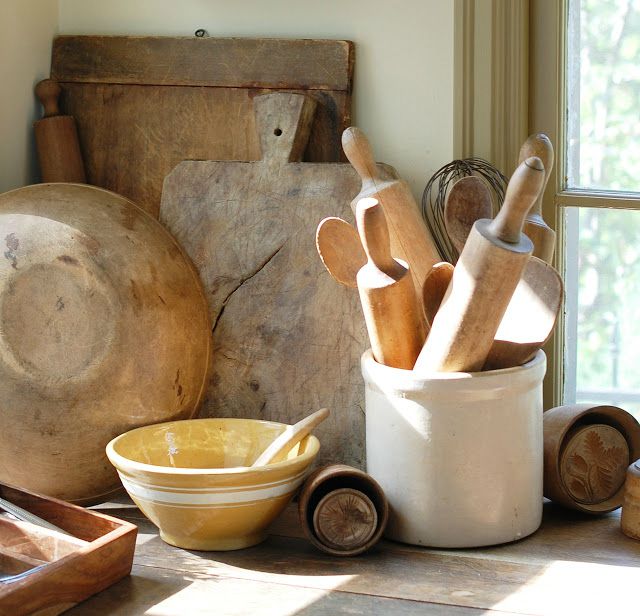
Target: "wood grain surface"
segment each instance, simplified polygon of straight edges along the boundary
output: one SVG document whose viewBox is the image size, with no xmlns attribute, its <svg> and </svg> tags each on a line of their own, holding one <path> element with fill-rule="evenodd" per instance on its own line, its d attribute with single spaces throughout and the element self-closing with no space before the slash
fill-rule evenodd
<svg viewBox="0 0 640 616">
<path fill-rule="evenodd" d="M 508 545 L 468 550 L 432 550 L 386 541 L 379 542 L 369 553 L 348 559 L 321 553 L 304 539 L 292 504 L 271 528 L 271 537 L 259 547 L 221 554 L 189 552 L 170 547 L 158 538 L 156 529 L 134 508 L 103 509 L 112 515 L 121 515 L 139 525 L 139 540 L 132 576 L 71 611 L 69 615 L 136 614 L 173 614 L 196 613 L 211 605 L 211 596 L 215 595 L 218 614 L 299 614 L 318 616 L 340 613 L 376 615 L 431 615 L 518 614 L 564 616 L 568 614 L 636 616 L 636 589 L 640 579 L 640 543 L 622 535 L 616 512 L 596 518 L 545 504 L 542 528 L 529 538 Z"/>
<path fill-rule="evenodd" d="M 342 159 L 340 133 L 350 122 L 354 50 L 352 42 L 327 40 L 241 39 L 103 36 L 58 36 L 53 43 L 51 76 L 62 86 L 61 110 L 75 117 L 89 183 L 110 189 L 131 199 L 153 215 L 158 215 L 163 178 L 182 160 L 259 160 L 261 156 L 255 128 L 252 100 L 256 95 L 279 90 L 304 92 L 319 103 L 304 158 L 310 161 L 338 161 Z"/>
<path fill-rule="evenodd" d="M 503 206 L 494 220 L 480 219 L 475 222 L 457 262 L 447 292 L 433 321 L 430 333 L 416 363 L 415 370 L 422 374 L 432 371 L 479 371 L 491 349 L 495 335 L 533 249 L 531 241 L 521 233 L 524 218 L 539 193 L 544 177 L 544 169 L 539 159 L 533 157 L 520 164 L 510 179 Z"/>
<path fill-rule="evenodd" d="M 4 533 L 0 541 L 6 552 L 13 551 L 13 555 L 27 564 L 40 566 L 23 577 L 0 585 L 0 616 L 31 614 L 53 616 L 66 610 L 93 594 L 103 590 L 129 574 L 132 566 L 137 529 L 134 525 L 97 512 L 87 510 L 56 499 L 47 498 L 0 483 L 0 496 L 59 526 L 76 538 L 71 538 L 46 530 L 39 530 L 37 535 L 30 531 L 25 524 L 16 524 L 21 532 L 21 536 L 14 535 L 10 541 Z M 8 530 L 6 521 L 3 530 Z"/>
<path fill-rule="evenodd" d="M 310 100 L 299 95 L 279 93 L 254 99 L 265 159 L 256 162 L 184 161 L 165 179 L 160 218 L 190 255 L 200 273 L 207 294 L 213 326 L 214 363 L 212 379 L 201 415 L 247 417 L 293 423 L 321 406 L 331 408 L 332 416 L 315 431 L 322 444 L 320 459 L 362 466 L 364 454 L 364 392 L 358 359 L 368 344 L 362 313 L 355 292 L 336 283 L 325 270 L 314 248 L 317 223 L 331 214 L 349 216 L 349 201 L 359 191 L 360 181 L 351 165 L 290 162 L 300 150 L 311 119 L 308 115 Z M 390 177 L 389 168 L 380 171 Z"/>
<path fill-rule="evenodd" d="M 96 502 L 121 486 L 118 476 L 105 455 L 105 445 L 115 436 L 142 425 L 192 417 L 203 399 L 210 363 L 210 325 L 204 292 L 192 263 L 163 226 L 125 198 L 92 186 L 73 184 L 37 184 L 0 195 L 0 234 L 4 250 L 0 267 L 0 479 L 32 490 L 76 502 Z"/>
</svg>

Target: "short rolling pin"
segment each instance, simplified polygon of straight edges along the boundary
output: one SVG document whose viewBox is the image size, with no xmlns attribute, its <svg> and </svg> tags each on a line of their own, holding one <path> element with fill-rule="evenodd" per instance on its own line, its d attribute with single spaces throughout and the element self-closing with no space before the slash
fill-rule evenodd
<svg viewBox="0 0 640 616">
<path fill-rule="evenodd" d="M 392 254 L 407 262 L 412 273 L 417 294 L 421 294 L 424 281 L 432 266 L 442 260 L 409 187 L 406 182 L 398 179 L 392 180 L 384 180 L 380 178 L 369 141 L 363 132 L 354 126 L 343 131 L 342 140 L 343 149 L 348 159 L 362 179 L 362 187 L 360 193 L 353 200 L 351 206 L 354 211 L 359 200 L 366 197 L 375 198 L 380 202 L 386 215 L 390 233 Z"/>
<path fill-rule="evenodd" d="M 422 347 L 426 334 L 426 324 L 422 307 L 419 301 L 407 266 L 392 257 L 390 249 L 390 239 L 384 211 L 377 199 L 365 198 L 359 201 L 356 210 L 357 225 L 368 262 L 358 271 L 356 279 L 368 332 L 376 361 L 387 366 L 411 370 Z"/>
<path fill-rule="evenodd" d="M 34 123 L 34 130 L 42 181 L 46 183 L 55 182 L 86 183 L 86 175 L 80 148 L 76 124 L 73 117 L 66 115 L 61 115 L 58 105 L 58 101 L 61 91 L 59 84 L 55 80 L 47 79 L 36 84 L 35 92 L 44 107 L 44 117 Z"/>
<path fill-rule="evenodd" d="M 477 371 L 481 369 L 490 350 L 497 330 L 533 248 L 531 240 L 521 233 L 524 218 L 538 196 L 544 182 L 544 166 L 538 157 L 530 157 L 517 168 L 509 183 L 503 206 L 494 220 L 482 219 L 475 222 L 457 264 L 441 306 L 432 323 L 431 331 L 416 363 L 415 369 L 418 373 L 465 371 Z"/>
</svg>

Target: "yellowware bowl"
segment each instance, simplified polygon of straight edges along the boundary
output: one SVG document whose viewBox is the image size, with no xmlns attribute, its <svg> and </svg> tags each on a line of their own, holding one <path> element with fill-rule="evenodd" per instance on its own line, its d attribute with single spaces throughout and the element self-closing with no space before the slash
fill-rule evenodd
<svg viewBox="0 0 640 616">
<path fill-rule="evenodd" d="M 266 536 L 266 528 L 281 513 L 305 478 L 320 446 L 317 438 L 311 435 L 290 451 L 286 459 L 256 468 L 249 467 L 261 452 L 286 428 L 286 424 L 248 419 L 221 419 L 214 418 L 175 421 L 134 429 L 115 438 L 106 447 L 107 456 L 116 469 L 127 492 L 147 517 L 160 528 L 160 537 L 168 543 L 182 548 L 198 550 L 230 550 L 244 548 L 261 542 Z"/>
</svg>

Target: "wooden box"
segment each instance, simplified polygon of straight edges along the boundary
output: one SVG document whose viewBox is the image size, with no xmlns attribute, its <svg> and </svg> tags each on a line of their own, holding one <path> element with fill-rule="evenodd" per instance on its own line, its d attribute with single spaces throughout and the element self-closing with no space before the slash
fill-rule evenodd
<svg viewBox="0 0 640 616">
<path fill-rule="evenodd" d="M 5 574 L 15 574 L 31 568 L 30 572 L 0 583 L 0 615 L 40 614 L 49 616 L 61 613 L 81 601 L 113 584 L 131 572 L 137 529 L 135 525 L 52 498 L 41 496 L 0 482 L 0 496 L 59 527 L 74 536 L 77 547 L 66 545 L 58 546 L 66 541 L 46 536 L 47 530 L 32 535 L 15 532 L 20 525 L 14 525 L 13 533 L 0 525 L 0 566 Z"/>
</svg>

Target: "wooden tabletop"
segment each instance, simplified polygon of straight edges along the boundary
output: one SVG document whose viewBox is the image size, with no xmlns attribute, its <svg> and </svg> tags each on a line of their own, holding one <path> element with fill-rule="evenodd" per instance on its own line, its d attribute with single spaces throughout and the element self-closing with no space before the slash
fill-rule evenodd
<svg viewBox="0 0 640 616">
<path fill-rule="evenodd" d="M 140 527 L 132 575 L 69 611 L 68 615 L 147 614 L 156 616 L 210 614 L 228 616 L 365 614 L 403 616 L 408 614 L 466 616 L 485 614 L 621 615 L 638 613 L 638 589 L 640 585 L 640 544 L 620 533 L 618 511 L 599 518 L 563 510 L 547 502 L 542 527 L 532 537 L 499 547 L 465 550 L 431 550 L 384 540 L 366 554 L 352 558 L 331 557 L 316 550 L 303 537 L 293 504 L 275 523 L 266 542 L 253 548 L 232 552 L 200 552 L 177 549 L 162 542 L 155 527 L 126 499 L 98 507 L 102 511 L 133 522 Z"/>
</svg>

